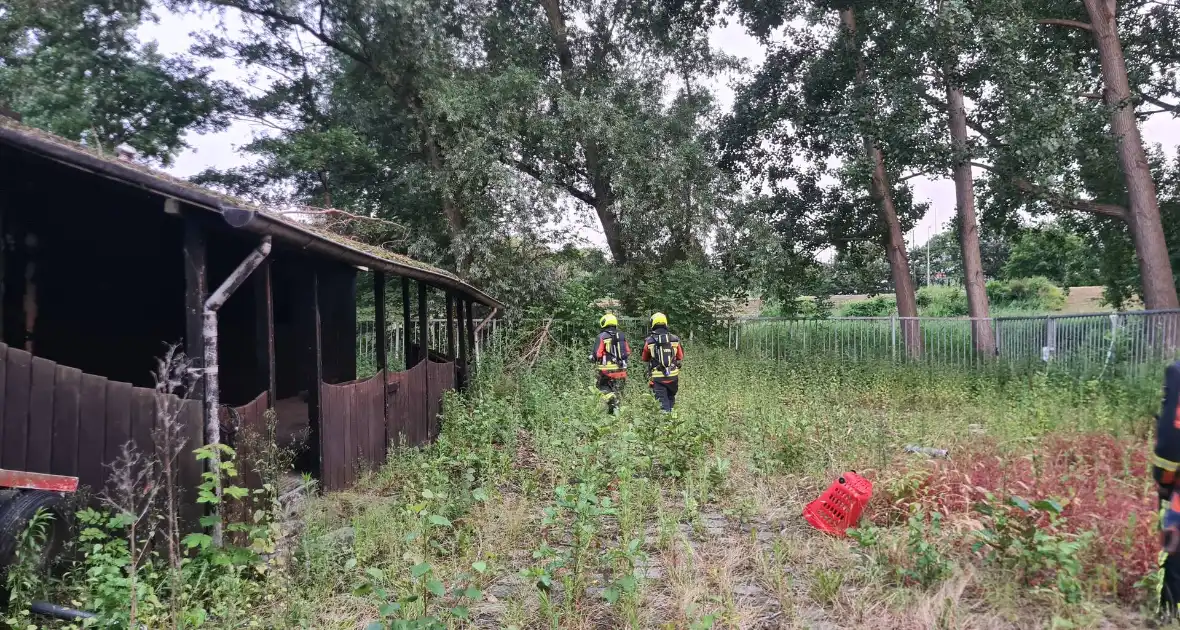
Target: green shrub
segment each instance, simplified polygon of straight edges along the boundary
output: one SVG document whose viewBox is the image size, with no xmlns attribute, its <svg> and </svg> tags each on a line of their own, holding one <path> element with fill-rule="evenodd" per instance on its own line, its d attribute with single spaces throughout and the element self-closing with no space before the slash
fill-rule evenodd
<svg viewBox="0 0 1180 630">
<path fill-rule="evenodd" d="M 840 317 L 882 317 L 892 315 L 896 310 L 896 300 L 892 297 L 879 296 L 871 299 L 844 303 L 839 310 Z"/>
<path fill-rule="evenodd" d="M 830 300 L 825 298 L 806 296 L 802 296 L 789 303 L 785 303 L 777 299 L 764 300 L 759 313 L 760 317 L 824 318 L 831 314 L 832 306 Z"/>
<path fill-rule="evenodd" d="M 921 315 L 932 317 L 960 317 L 968 315 L 968 305 L 965 290 L 959 286 L 926 286 L 917 291 L 916 299 Z"/>
<path fill-rule="evenodd" d="M 1063 290 L 1044 277 L 1014 279 L 1003 281 L 992 281 L 987 284 L 987 292 L 991 308 L 1008 308 L 1018 310 L 1043 311 L 1058 311 L 1064 307 L 1066 295 Z"/>
</svg>

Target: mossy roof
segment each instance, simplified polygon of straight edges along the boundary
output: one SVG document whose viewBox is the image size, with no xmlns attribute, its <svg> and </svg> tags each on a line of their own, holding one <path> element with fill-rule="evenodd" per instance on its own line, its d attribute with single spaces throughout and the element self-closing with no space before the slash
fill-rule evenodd
<svg viewBox="0 0 1180 630">
<path fill-rule="evenodd" d="M 326 247 L 317 248 L 320 255 L 351 262 L 361 259 L 370 267 L 397 275 L 412 277 L 436 286 L 455 290 L 491 307 L 502 308 L 502 304 L 451 272 L 384 249 L 360 242 L 318 226 L 294 220 L 284 213 L 260 206 L 252 202 L 201 186 L 141 164 L 127 160 L 28 126 L 0 115 L 0 142 L 47 157 L 64 164 L 149 190 L 215 212 L 223 212 L 227 208 L 252 212 L 265 217 L 272 223 L 280 222 L 312 238 L 321 240 Z"/>
</svg>

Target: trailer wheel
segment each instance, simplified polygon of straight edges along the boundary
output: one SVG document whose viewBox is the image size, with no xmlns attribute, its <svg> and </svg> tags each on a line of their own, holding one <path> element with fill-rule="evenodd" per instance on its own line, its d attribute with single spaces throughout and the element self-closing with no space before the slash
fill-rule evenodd
<svg viewBox="0 0 1180 630">
<path fill-rule="evenodd" d="M 18 543 L 28 526 L 30 521 L 39 510 L 44 510 L 52 515 L 52 520 L 48 525 L 41 555 L 37 562 L 36 570 L 43 571 L 48 569 L 51 561 L 61 549 L 68 537 L 69 527 L 64 498 L 59 494 L 42 491 L 25 491 L 18 494 L 0 506 L 0 595 L 6 595 L 3 599 L 7 600 L 5 589 L 7 570 L 10 564 L 15 558 Z"/>
</svg>

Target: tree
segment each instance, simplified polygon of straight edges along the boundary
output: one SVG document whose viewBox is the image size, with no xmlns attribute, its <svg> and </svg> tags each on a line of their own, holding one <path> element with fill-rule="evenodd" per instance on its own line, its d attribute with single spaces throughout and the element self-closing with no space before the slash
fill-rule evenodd
<svg viewBox="0 0 1180 630">
<path fill-rule="evenodd" d="M 500 110 L 516 113 L 500 145 L 501 161 L 593 208 L 614 261 L 621 268 L 656 242 L 668 243 L 680 255 L 701 247 L 701 235 L 693 232 L 713 223 L 711 198 L 719 178 L 713 167 L 710 137 L 700 134 L 701 125 L 713 112 L 712 97 L 695 84 L 732 63 L 711 49 L 706 36 L 717 12 L 718 2 L 617 0 L 542 0 L 498 3 L 490 14 L 484 45 L 490 74 L 512 78 L 512 90 L 501 90 Z M 670 108 L 661 107 L 668 82 L 680 83 L 680 92 Z"/>
<path fill-rule="evenodd" d="M 871 64 L 882 52 L 872 35 L 880 25 L 883 14 L 872 7 L 841 6 L 835 14 L 825 11 L 826 5 L 781 7 L 777 2 L 739 2 L 747 26 L 765 41 L 771 31 L 781 28 L 786 31 L 785 43 L 774 46 L 756 77 L 738 91 L 733 115 L 727 125 L 727 163 L 779 196 L 791 196 L 796 189 L 813 198 L 821 197 L 810 191 L 829 170 L 826 163 L 834 157 L 842 163 L 836 174 L 844 186 L 835 194 L 850 199 L 852 203 L 803 210 L 827 216 L 823 219 L 811 218 L 794 224 L 819 223 L 827 226 L 826 239 L 839 249 L 859 240 L 874 239 L 887 255 L 900 314 L 907 319 L 902 332 L 910 356 L 920 355 L 922 346 L 913 282 L 905 248 L 904 233 L 924 208 L 912 204 L 907 187 L 895 185 L 901 177 L 895 166 L 912 163 L 911 155 L 925 150 L 932 132 L 927 122 L 913 117 L 916 95 L 884 90 Z M 850 185 L 866 192 L 863 200 L 853 199 Z M 795 18 L 808 19 L 806 29 L 790 25 Z"/>
<path fill-rule="evenodd" d="M 1034 213 L 1051 212 L 1064 216 L 1077 211 L 1103 221 L 1113 219 L 1122 222 L 1133 238 L 1140 263 L 1144 301 L 1164 307 L 1176 304 L 1176 294 L 1148 160 L 1138 133 L 1137 119 L 1143 115 L 1129 80 L 1147 86 L 1161 74 L 1168 75 L 1176 60 L 1142 42 L 1158 39 L 1161 34 L 1150 32 L 1168 21 L 1145 19 L 1150 2 L 1127 2 L 1121 9 L 1129 41 L 1134 42 L 1137 60 L 1128 68 L 1115 19 L 1113 2 L 995 0 L 971 5 L 985 11 L 975 19 L 987 25 L 979 42 L 975 75 L 966 95 L 975 102 L 975 118 L 966 122 L 982 141 L 975 166 L 987 170 L 988 203 L 997 221 L 1011 221 L 1018 208 Z M 1111 178 L 1121 170 L 1123 177 Z"/>
<path fill-rule="evenodd" d="M 125 143 L 143 156 L 167 165 L 185 145 L 184 134 L 189 131 L 202 132 L 223 129 L 228 123 L 224 103 L 233 93 L 227 84 L 209 79 L 210 69 L 198 67 L 188 58 L 161 56 L 153 44 L 139 44 L 134 31 L 146 20 L 152 19 L 146 1 L 64 0 L 57 2 L 15 0 L 0 7 L 0 101 L 21 114 L 25 123 L 108 152 Z"/>
<path fill-rule="evenodd" d="M 1063 287 L 1086 286 L 1095 284 L 1098 280 L 1097 261 L 1101 258 L 1086 245 L 1083 239 L 1056 222 L 1048 225 L 1029 228 L 1019 235 L 1012 249 L 1011 255 L 1003 269 L 1004 279 L 1030 278 L 1042 276 Z"/>
<path fill-rule="evenodd" d="M 522 259 L 539 261 L 540 249 L 572 240 L 565 232 L 573 206 L 584 202 L 593 207 L 617 268 L 616 281 L 635 284 L 682 260 L 705 270 L 714 264 L 706 253 L 733 183 L 717 168 L 712 95 L 701 89 L 702 78 L 727 61 L 713 56 L 706 39 L 711 10 L 707 5 L 594 2 L 442 2 L 339 0 L 325 3 L 260 0 L 209 0 L 209 5 L 242 12 L 251 36 L 238 42 L 211 35 L 203 48 L 204 54 L 231 58 L 270 79 L 267 91 L 238 101 L 238 113 L 274 130 L 246 148 L 262 158 L 259 163 L 233 171 L 204 173 L 201 181 L 282 203 L 321 207 L 299 211 L 316 217 L 347 216 L 332 226 L 366 242 L 456 269 L 476 281 L 499 287 L 507 277 L 543 287 L 550 284 L 540 263 L 532 271 L 513 266 Z M 548 291 L 511 291 L 523 307 Z M 670 79 L 680 84 L 675 93 L 668 91 Z"/>
</svg>

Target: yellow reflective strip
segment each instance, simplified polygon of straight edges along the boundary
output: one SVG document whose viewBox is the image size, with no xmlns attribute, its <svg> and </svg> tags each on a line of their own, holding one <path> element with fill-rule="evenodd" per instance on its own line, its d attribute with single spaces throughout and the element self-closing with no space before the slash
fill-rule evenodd
<svg viewBox="0 0 1180 630">
<path fill-rule="evenodd" d="M 1163 458 L 1157 455 L 1153 456 L 1153 462 L 1155 466 L 1169 472 L 1176 472 L 1180 467 L 1180 463 L 1174 462 Z"/>
</svg>

